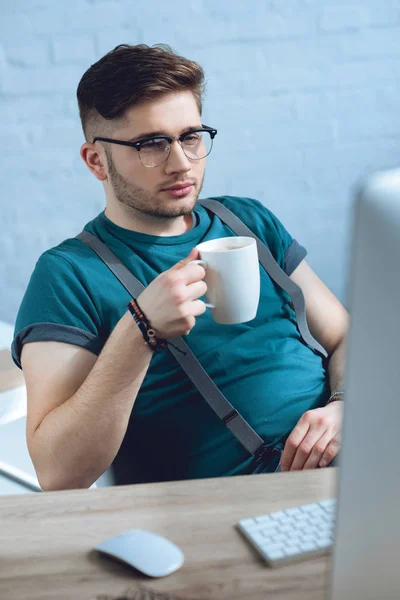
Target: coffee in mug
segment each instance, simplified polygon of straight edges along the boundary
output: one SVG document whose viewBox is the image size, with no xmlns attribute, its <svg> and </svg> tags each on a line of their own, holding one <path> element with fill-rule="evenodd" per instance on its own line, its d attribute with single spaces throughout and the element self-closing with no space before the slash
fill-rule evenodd
<svg viewBox="0 0 400 600">
<path fill-rule="evenodd" d="M 243 246 L 236 247 L 234 246 L 224 246 L 220 248 L 216 248 L 216 249 L 212 251 L 217 252 L 221 252 L 233 250 L 243 247 Z"/>
</svg>

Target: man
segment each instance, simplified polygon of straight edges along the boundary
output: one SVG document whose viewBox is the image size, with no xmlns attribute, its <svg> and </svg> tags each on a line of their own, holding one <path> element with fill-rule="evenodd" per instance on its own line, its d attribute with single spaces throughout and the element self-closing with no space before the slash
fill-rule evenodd
<svg viewBox="0 0 400 600">
<path fill-rule="evenodd" d="M 204 240 L 231 235 L 230 229 L 196 202 L 202 188 L 206 156 L 211 151 L 213 132 L 201 122 L 203 71 L 199 65 L 173 53 L 170 48 L 120 45 L 89 68 L 79 83 L 77 94 L 85 140 L 80 153 L 91 172 L 103 184 L 107 208 L 84 228 L 102 240 L 146 287 L 136 301 L 159 340 L 185 335 L 189 346 L 226 397 L 268 444 L 286 440 L 281 460 L 282 471 L 326 467 L 338 453 L 341 427 L 344 344 L 348 318 L 346 311 L 307 265 L 303 248 L 289 235 L 277 218 L 257 201 L 244 198 L 221 197 L 217 199 L 238 215 L 268 246 L 279 264 L 304 291 L 310 331 L 330 355 L 327 367 L 321 356 L 301 340 L 290 299 L 261 269 L 261 296 L 257 317 L 249 323 L 223 326 L 214 322 L 201 299 L 206 291 L 202 266 L 188 263 L 199 256 L 194 247 Z M 155 354 L 127 308 L 131 296 L 90 248 L 74 237 L 47 251 L 39 258 L 19 310 L 12 349 L 15 362 L 24 369 L 28 394 L 27 441 L 41 486 L 46 490 L 88 487 L 112 464 L 117 484 L 240 474 L 250 472 L 252 458 L 205 403 L 168 350 Z"/>
</svg>

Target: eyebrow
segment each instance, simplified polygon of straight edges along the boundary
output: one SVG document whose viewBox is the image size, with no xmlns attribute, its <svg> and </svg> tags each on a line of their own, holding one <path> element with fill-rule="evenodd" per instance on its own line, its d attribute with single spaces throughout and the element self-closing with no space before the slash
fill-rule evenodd
<svg viewBox="0 0 400 600">
<path fill-rule="evenodd" d="M 175 136 L 170 136 L 164 132 L 160 131 L 153 131 L 149 132 L 145 132 L 132 138 L 129 138 L 128 142 L 135 142 L 143 139 L 160 136 L 170 137 L 174 137 Z M 192 126 L 188 127 L 182 131 L 179 135 L 183 135 L 185 133 L 189 133 L 189 132 L 198 130 L 203 128 L 202 125 L 195 125 L 197 126 Z"/>
</svg>

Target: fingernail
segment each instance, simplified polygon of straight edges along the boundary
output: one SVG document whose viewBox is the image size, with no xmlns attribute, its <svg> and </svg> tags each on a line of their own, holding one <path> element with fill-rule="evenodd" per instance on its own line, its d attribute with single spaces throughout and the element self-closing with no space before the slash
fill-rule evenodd
<svg viewBox="0 0 400 600">
<path fill-rule="evenodd" d="M 280 466 L 281 472 L 286 472 L 288 469 L 284 466 L 280 465 L 282 466 Z"/>
<path fill-rule="evenodd" d="M 325 468 L 327 465 L 326 461 L 324 460 L 319 463 L 320 468 Z"/>
</svg>

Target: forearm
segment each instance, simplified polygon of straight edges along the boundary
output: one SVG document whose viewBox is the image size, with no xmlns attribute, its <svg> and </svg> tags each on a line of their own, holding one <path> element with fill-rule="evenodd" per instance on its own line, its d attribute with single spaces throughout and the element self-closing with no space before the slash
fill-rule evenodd
<svg viewBox="0 0 400 600">
<path fill-rule="evenodd" d="M 344 387 L 345 371 L 345 366 L 347 353 L 346 346 L 346 337 L 344 337 L 335 350 L 332 354 L 329 360 L 328 367 L 330 387 L 331 393 L 339 389 Z"/>
<path fill-rule="evenodd" d="M 31 452 L 41 485 L 46 489 L 60 489 L 82 487 L 88 487 L 109 467 L 118 451 L 124 437 L 135 400 L 154 353 L 144 342 L 142 334 L 128 311 L 117 324 L 85 381 L 73 396 L 46 416 L 34 434 Z"/>
</svg>

